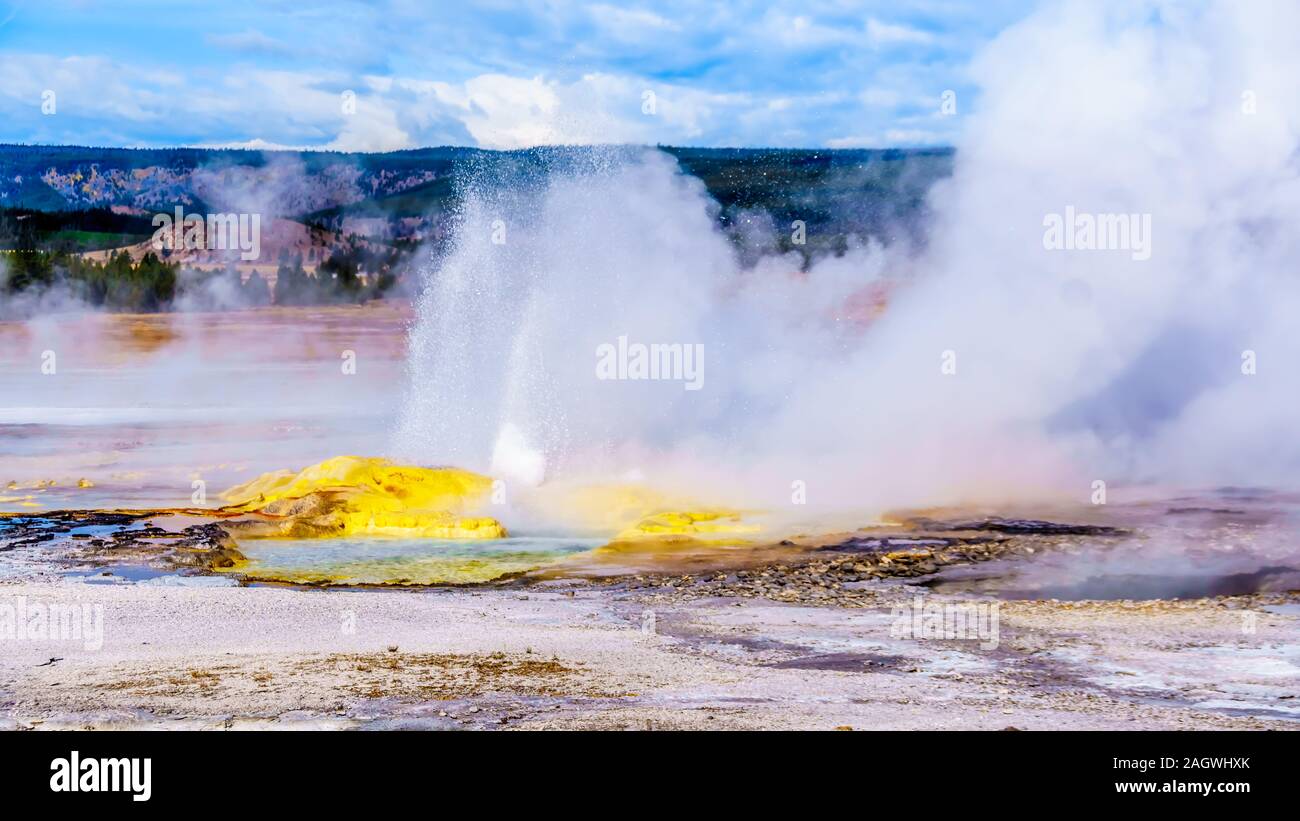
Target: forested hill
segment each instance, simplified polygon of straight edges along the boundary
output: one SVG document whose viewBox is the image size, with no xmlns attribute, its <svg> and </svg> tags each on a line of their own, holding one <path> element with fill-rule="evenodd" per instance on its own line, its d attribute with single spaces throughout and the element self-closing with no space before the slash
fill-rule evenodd
<svg viewBox="0 0 1300 821">
<path fill-rule="evenodd" d="M 182 148 L 150 149 L 0 145 L 0 208 L 55 212 L 110 210 L 124 215 L 147 216 L 179 206 L 191 211 L 255 210 L 336 230 L 382 231 L 391 237 L 420 236 L 454 205 L 464 175 L 508 176 L 614 149 L 556 148 L 503 152 L 457 147 L 430 148 L 375 154 Z M 667 148 L 662 149 L 676 157 L 683 169 L 699 177 L 722 206 L 720 218 L 724 223 L 757 208 L 778 219 L 799 218 L 829 234 L 878 234 L 914 223 L 923 210 L 925 193 L 935 180 L 951 172 L 952 150 L 804 150 Z"/>
</svg>

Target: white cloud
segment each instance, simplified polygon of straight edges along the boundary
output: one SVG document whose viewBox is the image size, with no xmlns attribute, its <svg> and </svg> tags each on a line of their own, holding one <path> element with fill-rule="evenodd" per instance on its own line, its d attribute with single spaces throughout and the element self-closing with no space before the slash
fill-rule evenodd
<svg viewBox="0 0 1300 821">
<path fill-rule="evenodd" d="M 897 92 L 891 89 L 873 87 L 863 91 L 859 96 L 864 105 L 876 107 L 892 107 L 897 105 L 901 99 L 901 95 Z"/>
<path fill-rule="evenodd" d="M 920 101 L 955 87 L 967 112 L 972 101 L 960 67 L 979 38 L 990 36 L 1019 0 L 988 13 L 967 13 L 936 0 L 917 0 L 912 17 L 879 0 L 861 5 L 843 0 L 777 0 L 759 7 L 704 6 L 681 0 L 650 4 L 553 0 L 504 12 L 497 4 L 458 4 L 437 15 L 415 1 L 286 10 L 282 16 L 242 14 L 240 0 L 232 0 L 195 35 L 195 58 L 177 62 L 133 51 L 112 57 L 1 53 L 0 138 L 68 143 L 94 139 L 113 144 L 257 144 L 375 150 L 441 144 L 518 147 L 549 143 L 633 142 L 704 145 L 818 145 L 833 140 L 885 141 L 923 127 L 948 138 L 954 125 L 919 121 Z M 40 91 L 51 86 L 58 90 L 61 117 L 40 117 Z M 56 42 L 76 42 L 91 50 L 112 46 L 86 29 Z M 338 94 L 346 88 L 357 92 L 358 114 L 341 115 Z M 933 34 L 918 28 L 915 20 L 941 16 L 955 25 Z M 656 96 L 653 116 L 640 111 L 647 90 Z M 59 0 L 50 0 L 47 25 L 54 26 Z"/>
<path fill-rule="evenodd" d="M 904 25 L 884 23 L 872 17 L 867 23 L 867 33 L 872 42 L 877 45 L 901 43 L 924 44 L 932 42 L 934 37 L 927 32 Z"/>
<path fill-rule="evenodd" d="M 719 113 L 747 106 L 751 101 L 743 95 L 714 94 L 674 85 L 651 83 L 632 77 L 594 73 L 566 83 L 540 76 L 524 78 L 500 74 L 482 74 L 460 84 L 402 79 L 396 85 L 417 95 L 418 105 L 439 105 L 462 122 L 478 146 L 511 149 L 548 144 L 582 144 L 680 142 L 698 137 L 714 124 Z M 653 95 L 650 113 L 645 111 L 648 93 Z"/>
<path fill-rule="evenodd" d="M 945 143 L 945 138 L 935 132 L 919 129 L 888 129 L 879 134 L 853 135 L 828 139 L 825 143 L 826 147 L 837 149 L 907 147 L 936 145 Z"/>
<path fill-rule="evenodd" d="M 554 85 L 540 77 L 522 78 L 498 74 L 485 74 L 474 78 L 458 87 L 439 84 L 438 100 L 461 109 L 461 118 L 469 132 L 480 146 L 499 148 L 516 148 L 561 141 L 554 125 L 559 99 Z"/>
<path fill-rule="evenodd" d="M 922 129 L 888 129 L 885 133 L 885 144 L 892 146 L 932 145 L 941 142 L 940 136 L 934 132 Z"/>
<path fill-rule="evenodd" d="M 397 113 L 384 104 L 377 101 L 363 101 L 361 105 L 369 109 L 363 112 L 360 106 L 357 114 L 346 116 L 342 129 L 336 138 L 324 147 L 333 150 L 352 152 L 383 152 L 417 147 L 409 134 L 399 126 Z"/>
<path fill-rule="evenodd" d="M 788 48 L 806 49 L 851 44 L 860 38 L 860 34 L 854 30 L 822 24 L 807 14 L 789 14 L 776 10 L 768 12 L 763 21 L 762 28 L 766 38 Z"/>
<path fill-rule="evenodd" d="M 603 31 L 620 40 L 633 40 L 648 36 L 662 35 L 666 32 L 676 32 L 681 30 L 680 24 L 650 11 L 624 8 L 603 4 L 598 4 L 590 7 L 588 11 L 592 18 Z"/>
<path fill-rule="evenodd" d="M 139 122 L 151 119 L 158 103 L 166 98 L 167 77 L 119 66 L 104 58 L 73 56 L 59 58 L 49 55 L 8 53 L 0 55 L 0 75 L 6 79 L 0 85 L 0 92 L 14 108 L 29 107 L 31 111 L 39 111 L 44 91 L 55 92 L 56 115 L 93 116 Z"/>
<path fill-rule="evenodd" d="M 284 55 L 294 54 L 294 49 L 284 42 L 273 38 L 258 30 L 248 29 L 234 34 L 208 35 L 207 41 L 219 47 L 242 52 Z"/>
</svg>

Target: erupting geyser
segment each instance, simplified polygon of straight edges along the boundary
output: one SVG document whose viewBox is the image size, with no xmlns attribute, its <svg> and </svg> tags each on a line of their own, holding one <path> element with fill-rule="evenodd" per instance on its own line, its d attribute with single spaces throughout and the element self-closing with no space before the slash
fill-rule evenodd
<svg viewBox="0 0 1300 821">
<path fill-rule="evenodd" d="M 492 451 L 491 466 L 492 474 L 506 480 L 519 482 L 527 486 L 538 486 L 545 477 L 545 455 L 529 447 L 520 429 L 512 423 L 507 422 L 502 427 Z"/>
<path fill-rule="evenodd" d="M 831 512 L 873 513 L 902 506 L 1071 500 L 1086 503 L 1098 478 L 1112 485 L 1295 484 L 1300 453 L 1292 412 L 1300 385 L 1286 363 L 1300 358 L 1292 321 L 1300 296 L 1293 270 L 1300 248 L 1299 98 L 1296 85 L 1277 81 L 1299 66 L 1285 30 L 1252 6 L 1224 4 L 1186 13 L 1117 4 L 1066 3 L 1048 8 L 1002 34 L 973 65 L 982 94 L 958 145 L 954 176 L 931 189 L 925 248 L 860 239 L 846 253 L 812 260 L 778 253 L 770 237 L 739 253 L 702 184 L 655 150 L 557 151 L 545 170 L 523 180 L 477 179 L 468 183 L 450 249 L 428 278 L 411 339 L 408 391 L 392 447 L 395 457 L 421 464 L 455 464 L 519 481 L 615 482 L 632 473 L 654 488 L 727 506 L 824 519 Z M 698 346 L 707 365 L 698 391 L 672 379 L 600 378 L 596 353 L 624 338 L 647 344 Z M 1140 248 L 1055 247 L 1043 232 L 1065 213 L 1145 225 Z M 881 316 L 859 318 L 846 308 L 884 291 L 891 295 Z M 1270 104 L 1243 112 L 1242 88 Z"/>
</svg>

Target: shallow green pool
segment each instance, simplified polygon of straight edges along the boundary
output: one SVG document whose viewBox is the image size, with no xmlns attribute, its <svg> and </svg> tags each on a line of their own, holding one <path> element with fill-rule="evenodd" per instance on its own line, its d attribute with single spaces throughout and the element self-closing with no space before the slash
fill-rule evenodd
<svg viewBox="0 0 1300 821">
<path fill-rule="evenodd" d="M 507 574 L 536 569 L 601 545 L 601 540 L 556 537 L 515 537 L 498 540 L 450 540 L 361 538 L 301 540 L 248 540 L 240 543 L 240 550 L 249 560 L 247 564 L 231 570 L 253 579 L 314 583 L 359 584 L 401 583 L 420 584 L 487 582 Z"/>
</svg>

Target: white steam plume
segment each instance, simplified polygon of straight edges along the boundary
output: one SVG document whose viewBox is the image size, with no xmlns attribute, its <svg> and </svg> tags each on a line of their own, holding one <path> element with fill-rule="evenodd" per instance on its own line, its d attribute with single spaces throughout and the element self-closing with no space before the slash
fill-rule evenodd
<svg viewBox="0 0 1300 821">
<path fill-rule="evenodd" d="M 1300 51 L 1293 42 L 1300 10 L 1278 4 L 1054 3 L 998 37 L 973 64 L 982 95 L 958 146 L 955 175 L 931 191 L 935 216 L 926 250 L 916 257 L 871 246 L 799 271 L 795 261 L 770 256 L 744 268 L 716 225 L 703 188 L 655 152 L 554 174 L 538 192 L 475 191 L 461 216 L 455 244 L 422 299 L 412 340 L 411 387 L 393 448 L 406 458 L 488 469 L 495 441 L 506 426 L 544 458 L 547 475 L 586 474 L 613 478 L 635 469 L 650 479 L 749 504 L 789 505 L 791 482 L 807 481 L 809 506 L 876 510 L 893 505 L 1058 497 L 1086 500 L 1093 480 L 1179 484 L 1293 484 L 1300 453 L 1294 414 L 1300 341 L 1292 326 L 1300 295 L 1295 274 L 1300 230 L 1296 151 L 1300 127 Z M 681 382 L 596 380 L 596 348 L 621 336 L 632 341 L 705 345 L 704 389 L 684 392 Z M 1149 258 L 1138 248 L 1065 251 L 1045 248 L 1045 220 L 1067 213 L 1150 215 Z M 895 283 L 884 316 L 865 327 L 847 307 L 885 278 Z M 506 231 L 504 245 L 492 244 L 494 221 Z M 1247 352 L 1255 354 L 1256 373 L 1242 373 Z"/>
</svg>

